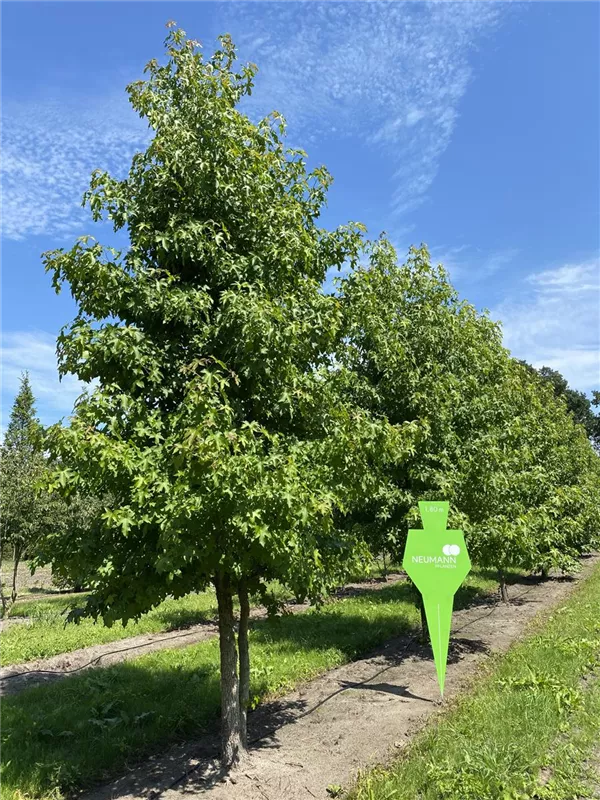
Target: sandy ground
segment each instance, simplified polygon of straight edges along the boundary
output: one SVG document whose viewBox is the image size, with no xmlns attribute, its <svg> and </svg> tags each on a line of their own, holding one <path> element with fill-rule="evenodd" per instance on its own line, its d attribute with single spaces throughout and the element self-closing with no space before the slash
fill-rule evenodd
<svg viewBox="0 0 600 800">
<path fill-rule="evenodd" d="M 600 742 L 599 747 L 592 756 L 591 761 L 592 770 L 595 776 L 594 784 L 591 788 L 593 792 L 592 797 L 595 798 L 600 798 Z"/>
<path fill-rule="evenodd" d="M 167 648 L 172 649 L 188 646 L 216 635 L 218 631 L 216 623 L 206 622 L 181 630 L 151 634 L 144 634 L 104 644 L 96 645 L 48 658 L 0 668 L 0 696 L 16 694 L 25 689 L 63 679 L 77 672 L 93 668 L 102 667 L 139 657 L 144 654 Z M 368 590 L 379 589 L 404 579 L 403 575 L 395 573 L 388 576 L 388 581 L 369 581 L 349 584 L 335 594 L 339 597 L 346 596 Z M 299 613 L 309 608 L 307 603 L 286 604 L 286 610 L 290 613 Z M 251 617 L 257 619 L 266 616 L 266 611 L 262 608 L 251 609 Z M 27 624 L 27 618 L 13 618 L 3 622 L 14 624 L 18 621 Z"/>
<path fill-rule="evenodd" d="M 100 667 L 139 657 L 143 654 L 166 648 L 185 647 L 215 635 L 218 627 L 211 623 L 205 623 L 182 630 L 135 636 L 113 642 L 85 648 L 49 658 L 0 668 L 0 696 L 16 694 L 25 689 L 61 680 L 74 673 L 93 668 Z"/>
<path fill-rule="evenodd" d="M 29 596 L 29 593 L 43 592 L 45 596 L 46 592 L 58 592 L 58 588 L 52 584 L 52 574 L 50 568 L 39 568 L 32 576 L 28 562 L 21 562 L 18 567 L 17 574 L 17 589 L 19 596 L 25 595 Z M 5 559 L 2 564 L 2 569 L 1 578 L 6 592 L 10 593 L 10 588 L 12 584 L 12 576 L 13 562 Z"/>
<path fill-rule="evenodd" d="M 389 760 L 431 716 L 443 711 L 449 701 L 468 686 L 477 675 L 477 668 L 491 652 L 504 652 L 539 612 L 560 602 L 600 561 L 600 555 L 584 559 L 582 572 L 574 579 L 529 580 L 512 586 L 509 606 L 491 599 L 455 613 L 447 674 L 445 700 L 441 704 L 431 652 L 409 636 L 393 640 L 368 657 L 329 672 L 283 698 L 264 704 L 249 716 L 250 757 L 244 766 L 224 777 L 216 761 L 217 743 L 214 737 L 179 745 L 131 770 L 125 777 L 85 795 L 86 800 L 149 798 L 165 800 L 184 800 L 191 795 L 205 796 L 210 800 L 326 800 L 328 785 L 350 786 L 358 770 Z"/>
</svg>

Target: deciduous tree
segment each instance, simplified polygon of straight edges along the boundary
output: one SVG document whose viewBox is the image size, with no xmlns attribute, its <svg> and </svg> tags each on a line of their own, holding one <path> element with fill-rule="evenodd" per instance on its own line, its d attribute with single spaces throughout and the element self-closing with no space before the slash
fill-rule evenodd
<svg viewBox="0 0 600 800">
<path fill-rule="evenodd" d="M 136 154 L 125 180 L 96 172 L 85 198 L 95 220 L 107 219 L 130 239 L 125 251 L 107 248 L 87 236 L 69 249 L 46 253 L 45 261 L 57 291 L 66 283 L 79 307 L 78 316 L 58 337 L 59 370 L 98 384 L 78 402 L 69 427 L 54 427 L 49 440 L 60 463 L 55 481 L 66 493 L 80 491 L 112 498 L 100 529 L 73 542 L 69 535 L 54 542 L 52 560 L 63 575 L 90 575 L 89 613 L 110 623 L 139 616 L 168 595 L 178 597 L 213 583 L 217 594 L 220 632 L 223 763 L 236 763 L 245 748 L 245 718 L 249 686 L 248 593 L 263 591 L 267 581 L 276 577 L 300 595 L 316 598 L 345 574 L 361 551 L 360 541 L 333 522 L 377 486 L 376 468 L 411 446 L 413 427 L 395 428 L 340 395 L 343 369 L 331 361 L 334 344 L 342 333 L 343 309 L 340 299 L 321 290 L 328 269 L 355 263 L 362 248 L 363 227 L 352 223 L 329 232 L 316 224 L 331 180 L 324 167 L 307 173 L 304 153 L 284 146 L 284 121 L 276 112 L 255 124 L 235 106 L 252 91 L 255 66 L 236 67 L 235 47 L 226 35 L 212 58 L 204 59 L 198 45 L 174 27 L 167 36 L 167 64 L 148 63 L 148 78 L 127 87 L 133 108 L 147 121 L 153 138 L 146 151 Z M 241 613 L 236 644 L 233 595 L 239 594 Z"/>
<path fill-rule="evenodd" d="M 10 601 L 14 602 L 17 596 L 17 578 L 19 565 L 24 555 L 31 555 L 36 542 L 45 531 L 60 521 L 56 501 L 51 499 L 41 486 L 46 468 L 46 459 L 43 452 L 43 428 L 36 415 L 34 398 L 27 372 L 23 372 L 19 391 L 15 398 L 8 425 L 0 451 L 0 469 L 2 476 L 0 484 L 0 518 L 2 553 L 8 551 L 12 553 L 12 568 Z M 2 588 L 1 594 L 2 604 L 5 611 L 9 601 Z"/>
</svg>

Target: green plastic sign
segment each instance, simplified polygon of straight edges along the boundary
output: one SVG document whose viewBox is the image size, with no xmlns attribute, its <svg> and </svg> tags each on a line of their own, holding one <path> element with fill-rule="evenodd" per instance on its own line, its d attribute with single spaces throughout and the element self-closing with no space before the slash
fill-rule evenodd
<svg viewBox="0 0 600 800">
<path fill-rule="evenodd" d="M 422 595 L 440 689 L 443 698 L 454 595 L 470 570 L 471 564 L 466 548 L 462 530 L 446 530 L 449 502 L 419 502 L 419 508 L 423 523 L 423 530 L 409 530 L 402 566 Z"/>
</svg>

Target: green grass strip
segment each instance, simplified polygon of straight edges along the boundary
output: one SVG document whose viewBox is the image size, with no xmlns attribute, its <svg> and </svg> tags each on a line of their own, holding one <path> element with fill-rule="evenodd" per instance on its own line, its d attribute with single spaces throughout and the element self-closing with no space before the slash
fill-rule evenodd
<svg viewBox="0 0 600 800">
<path fill-rule="evenodd" d="M 16 600 L 14 604 L 8 608 L 7 618 L 20 617 L 40 618 L 46 616 L 48 617 L 57 615 L 68 609 L 75 604 L 82 605 L 87 597 L 87 592 L 72 593 L 56 594 L 38 598 L 31 598 L 25 595 Z"/>
<path fill-rule="evenodd" d="M 0 665 L 5 666 L 53 656 L 90 646 L 112 642 L 142 634 L 155 633 L 187 627 L 217 617 L 217 606 L 214 590 L 201 593 L 191 594 L 178 600 L 168 599 L 136 622 L 131 622 L 125 626 L 118 624 L 108 627 L 101 622 L 96 623 L 90 619 L 84 619 L 78 624 L 65 624 L 66 617 L 63 612 L 75 602 L 82 605 L 86 595 L 53 597 L 40 600 L 19 600 L 11 610 L 11 616 L 21 615 L 31 617 L 31 624 L 14 624 L 2 633 L 2 646 L 0 656 Z"/>
<path fill-rule="evenodd" d="M 356 800 L 565 800 L 595 796 L 589 793 L 589 772 L 586 761 L 594 744 L 600 740 L 600 567 L 569 598 L 536 626 L 535 633 L 486 665 L 473 692 L 458 700 L 450 710 L 425 730 L 392 768 L 375 770 L 363 776 L 352 796 Z"/>
<path fill-rule="evenodd" d="M 60 797 L 62 793 L 118 774 L 126 764 L 176 741 L 209 730 L 216 732 L 219 707 L 218 641 L 213 639 L 179 650 L 164 650 L 132 661 L 81 674 L 52 685 L 31 689 L 3 701 L 3 799 Z M 256 622 L 251 632 L 251 693 L 254 703 L 267 696 L 284 692 L 302 682 L 354 658 L 417 624 L 419 616 L 409 587 L 403 583 L 362 593 L 298 615 Z M 457 599 L 457 605 L 465 605 L 477 595 L 494 590 L 494 581 L 481 573 L 472 573 Z"/>
<path fill-rule="evenodd" d="M 3 631 L 0 665 L 7 666 L 45 658 L 91 646 L 113 642 L 138 635 L 163 632 L 184 628 L 215 618 L 217 614 L 216 598 L 213 589 L 200 593 L 194 593 L 178 600 L 168 599 L 136 622 L 131 621 L 125 627 L 119 624 L 107 628 L 101 621 L 83 620 L 77 625 L 65 625 L 66 613 L 73 605 L 83 606 L 87 594 L 52 595 L 42 598 L 28 599 L 26 595 L 16 601 L 9 611 L 8 617 L 26 616 L 30 618 L 30 624 L 15 624 Z M 290 594 L 275 582 L 270 587 L 271 593 L 279 599 L 289 599 Z M 380 564 L 375 561 L 370 570 L 370 575 L 374 577 L 383 573 Z M 364 573 L 354 577 L 358 582 L 368 576 Z"/>
</svg>

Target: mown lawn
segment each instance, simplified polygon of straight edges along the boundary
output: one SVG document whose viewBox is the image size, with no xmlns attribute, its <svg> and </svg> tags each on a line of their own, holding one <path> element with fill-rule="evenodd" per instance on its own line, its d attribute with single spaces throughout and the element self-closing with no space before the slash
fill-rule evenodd
<svg viewBox="0 0 600 800">
<path fill-rule="evenodd" d="M 178 600 L 169 599 L 136 622 L 129 622 L 127 626 L 116 624 L 109 628 L 100 621 L 83 620 L 78 624 L 66 624 L 66 614 L 71 607 L 84 604 L 87 594 L 55 594 L 40 598 L 30 599 L 25 595 L 21 596 L 9 610 L 8 617 L 30 617 L 30 624 L 12 626 L 3 631 L 0 665 L 5 666 L 53 656 L 93 645 L 108 643 L 143 634 L 156 633 L 183 628 L 217 617 L 216 597 L 213 589 L 202 593 L 192 594 Z M 369 577 L 378 578 L 382 576 L 383 571 L 380 561 L 375 561 L 369 571 L 352 577 L 355 582 Z M 289 599 L 291 595 L 275 582 L 270 588 L 271 592 L 280 599 Z M 389 565 L 387 570 L 399 570 L 398 565 Z"/>
<path fill-rule="evenodd" d="M 84 605 L 85 595 L 57 596 L 40 600 L 20 600 L 11 608 L 11 616 L 30 616 L 31 624 L 14 624 L 3 632 L 0 662 L 3 666 L 15 664 L 68 652 L 84 647 L 116 641 L 133 636 L 182 628 L 217 617 L 217 606 L 214 590 L 201 593 L 191 594 L 178 600 L 168 599 L 136 622 L 130 622 L 125 626 L 118 624 L 109 627 L 86 618 L 77 624 L 72 623 L 66 624 L 66 612 L 72 604 Z"/>
<path fill-rule="evenodd" d="M 52 685 L 27 691 L 3 701 L 3 799 L 14 800 L 25 795 L 34 798 L 51 798 L 119 773 L 126 765 L 175 741 L 208 730 L 217 732 L 219 704 L 218 642 L 215 638 L 183 649 L 162 651 L 133 661 L 81 674 Z M 302 614 L 255 622 L 250 635 L 252 667 L 251 697 L 256 704 L 265 696 L 283 693 L 299 683 L 353 659 L 394 636 L 417 626 L 419 617 L 409 585 L 400 583 L 377 590 L 366 590 L 358 596 L 342 599 Z M 457 597 L 457 606 L 468 604 L 476 596 L 495 590 L 495 582 L 474 571 Z"/>
<path fill-rule="evenodd" d="M 457 702 L 454 708 L 425 730 L 394 766 L 364 775 L 352 795 L 353 800 L 546 800 L 576 800 L 597 796 L 599 778 L 587 761 L 600 743 L 600 566 L 590 577 L 525 640 L 515 645 L 505 656 L 488 663 L 474 691 Z"/>
</svg>

